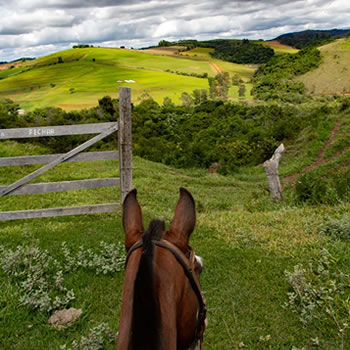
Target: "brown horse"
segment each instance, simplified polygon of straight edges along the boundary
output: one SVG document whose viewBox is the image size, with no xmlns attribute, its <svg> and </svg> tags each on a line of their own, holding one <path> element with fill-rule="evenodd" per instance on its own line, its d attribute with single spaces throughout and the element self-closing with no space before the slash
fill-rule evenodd
<svg viewBox="0 0 350 350">
<path fill-rule="evenodd" d="M 202 339 L 206 321 L 206 308 L 203 296 L 200 290 L 199 275 L 203 267 L 200 258 L 195 256 L 193 250 L 188 244 L 190 235 L 194 230 L 196 219 L 195 205 L 192 195 L 185 188 L 180 188 L 180 196 L 169 231 L 165 232 L 165 223 L 158 220 L 151 221 L 148 230 L 144 232 L 141 208 L 137 200 L 137 190 L 132 190 L 126 197 L 123 204 L 123 224 L 126 235 L 125 244 L 128 254 L 126 262 L 125 278 L 117 348 L 119 350 L 170 350 L 201 349 Z"/>
</svg>

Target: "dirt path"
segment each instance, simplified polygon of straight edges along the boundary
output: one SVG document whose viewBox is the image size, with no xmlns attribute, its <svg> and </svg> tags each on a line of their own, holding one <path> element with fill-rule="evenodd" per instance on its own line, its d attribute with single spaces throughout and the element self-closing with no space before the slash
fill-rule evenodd
<svg viewBox="0 0 350 350">
<path fill-rule="evenodd" d="M 283 183 L 286 184 L 291 182 L 301 175 L 306 173 L 319 166 L 329 162 L 333 160 L 341 155 L 350 148 L 350 146 L 348 147 L 347 147 L 330 158 L 326 159 L 324 157 L 326 152 L 331 145 L 333 143 L 336 136 L 343 121 L 342 119 L 338 120 L 336 124 L 332 130 L 330 136 L 328 140 L 322 149 L 317 156 L 314 162 L 308 166 L 304 168 L 301 172 L 290 175 L 283 178 Z"/>
<path fill-rule="evenodd" d="M 220 66 L 215 63 L 210 63 L 210 65 L 213 71 L 217 74 L 219 74 L 223 72 L 223 71 Z"/>
<path fill-rule="evenodd" d="M 9 63 L 3 63 L 5 64 L 0 64 L 0 71 L 3 70 L 7 69 L 10 65 Z"/>
</svg>

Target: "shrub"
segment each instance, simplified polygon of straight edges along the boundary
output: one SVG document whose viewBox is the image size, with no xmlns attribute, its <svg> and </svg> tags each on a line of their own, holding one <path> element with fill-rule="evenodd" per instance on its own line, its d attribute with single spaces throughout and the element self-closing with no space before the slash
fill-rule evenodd
<svg viewBox="0 0 350 350">
<path fill-rule="evenodd" d="M 296 184 L 295 191 L 296 189 L 296 197 L 298 202 L 306 202 L 312 204 L 329 204 L 333 205 L 338 203 L 342 200 L 347 200 L 350 193 L 350 168 L 342 168 L 335 171 L 332 169 L 318 169 L 305 174 L 300 177 Z"/>
<path fill-rule="evenodd" d="M 285 271 L 286 278 L 290 286 L 291 290 L 288 294 L 288 302 L 284 303 L 284 307 L 290 309 L 293 313 L 297 314 L 300 321 L 304 327 L 308 327 L 312 323 L 318 323 L 318 326 L 324 329 L 336 330 L 340 339 L 340 349 L 344 349 L 344 342 L 345 332 L 349 330 L 348 319 L 349 315 L 348 294 L 347 289 L 350 282 L 350 277 L 338 270 L 337 261 L 326 249 L 322 249 L 317 260 L 311 260 L 305 266 L 301 264 L 294 266 L 293 272 Z"/>
<path fill-rule="evenodd" d="M 312 204 L 332 203 L 333 199 L 331 192 L 329 180 L 322 178 L 316 173 L 310 172 L 300 177 L 296 184 L 296 194 L 298 202 L 306 202 Z"/>
<path fill-rule="evenodd" d="M 87 336 L 82 336 L 79 341 L 73 341 L 71 347 L 67 346 L 67 344 L 60 346 L 60 350 L 101 350 L 105 349 L 107 344 L 111 344 L 114 343 L 117 335 L 114 333 L 106 323 L 102 323 L 102 324 L 90 329 Z"/>
<path fill-rule="evenodd" d="M 337 238 L 344 241 L 350 241 L 350 217 L 346 217 L 338 220 L 332 220 L 325 224 L 321 229 L 321 233 Z"/>
<path fill-rule="evenodd" d="M 64 263 L 52 257 L 47 250 L 43 251 L 39 248 L 39 241 L 31 240 L 31 235 L 27 235 L 24 239 L 24 243 L 13 250 L 0 246 L 0 266 L 6 275 L 8 275 L 11 281 L 18 285 L 20 290 L 20 297 L 19 304 L 33 309 L 48 313 L 58 309 L 66 307 L 71 301 L 75 299 L 74 291 L 66 288 L 64 284 L 64 278 L 67 273 L 71 273 L 80 268 L 87 269 L 97 274 L 110 274 L 120 271 L 125 262 L 125 254 L 122 245 L 108 244 L 101 241 L 99 251 L 95 251 L 81 247 L 76 255 L 72 255 L 71 250 L 67 247 L 66 243 L 62 243 L 62 250 L 64 258 Z"/>
<path fill-rule="evenodd" d="M 18 246 L 14 251 L 0 246 L 0 265 L 5 273 L 20 286 L 21 294 L 19 304 L 30 308 L 34 310 L 38 309 L 43 312 L 50 312 L 66 306 L 75 298 L 73 290 L 68 290 L 64 285 L 62 268 L 58 262 L 50 256 L 47 251 L 42 251 L 36 246 L 30 245 L 28 246 Z"/>
</svg>

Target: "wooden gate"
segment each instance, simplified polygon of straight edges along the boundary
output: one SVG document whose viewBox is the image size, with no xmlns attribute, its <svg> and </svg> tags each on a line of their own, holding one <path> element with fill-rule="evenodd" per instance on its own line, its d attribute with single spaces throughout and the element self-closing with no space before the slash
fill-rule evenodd
<svg viewBox="0 0 350 350">
<path fill-rule="evenodd" d="M 0 129 L 0 140 L 24 138 L 61 136 L 66 135 L 99 134 L 65 154 L 0 158 L 0 167 L 34 164 L 47 164 L 10 185 L 0 187 L 0 197 L 7 195 L 15 195 L 32 194 L 96 188 L 115 186 L 120 186 L 121 202 L 132 187 L 132 154 L 131 131 L 131 99 L 130 88 L 119 88 L 119 118 L 118 122 L 73 125 L 65 126 L 52 126 L 11 129 Z M 120 178 L 109 178 L 31 184 L 27 183 L 62 162 L 72 162 L 98 160 L 119 160 Z M 0 212 L 0 221 L 72 215 L 100 213 L 114 211 L 121 206 L 118 202 L 105 204 L 72 207 Z M 118 130 L 118 151 L 98 152 L 81 152 L 92 145 Z"/>
</svg>

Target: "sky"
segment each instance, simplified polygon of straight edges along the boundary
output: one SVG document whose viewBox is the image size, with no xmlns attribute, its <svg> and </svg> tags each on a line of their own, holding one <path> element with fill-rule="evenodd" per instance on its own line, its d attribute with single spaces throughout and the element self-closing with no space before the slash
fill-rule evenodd
<svg viewBox="0 0 350 350">
<path fill-rule="evenodd" d="M 350 29 L 350 0 L 184 0 L 18 0 L 0 0 L 0 61 L 9 61 L 23 57 L 37 57 L 70 48 L 78 43 L 104 47 L 115 47 L 140 48 L 158 44 L 160 40 L 176 41 L 182 39 L 192 39 L 203 40 L 219 38 L 246 39 L 259 39 L 270 40 L 281 34 L 308 29 Z"/>
</svg>

